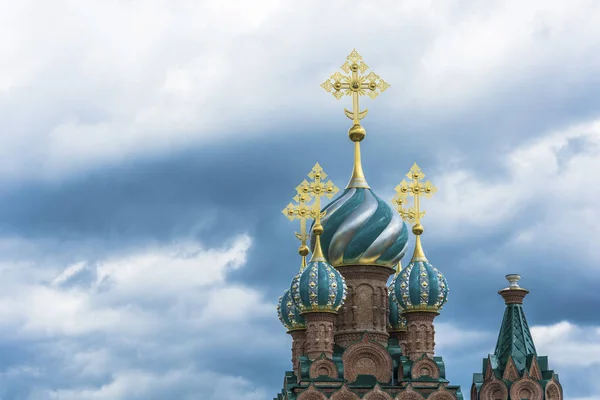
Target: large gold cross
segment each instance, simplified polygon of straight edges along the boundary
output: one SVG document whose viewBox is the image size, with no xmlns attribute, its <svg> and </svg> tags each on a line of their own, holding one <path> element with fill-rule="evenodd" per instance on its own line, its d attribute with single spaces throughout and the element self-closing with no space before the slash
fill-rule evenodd
<svg viewBox="0 0 600 400">
<path fill-rule="evenodd" d="M 367 95 L 373 99 L 386 90 L 390 85 L 373 72 L 371 72 L 367 75 L 363 75 L 369 68 L 364 62 L 362 56 L 354 49 L 348 57 L 346 62 L 340 68 L 349 75 L 344 75 L 339 72 L 335 73 L 321 85 L 327 92 L 331 92 L 338 100 L 345 95 L 352 96 L 353 100 L 353 107 L 352 111 L 344 109 L 346 116 L 354 121 L 354 125 L 358 125 L 360 120 L 367 114 L 368 110 L 360 111 L 359 104 L 359 96 Z"/>
<path fill-rule="evenodd" d="M 425 215 L 425 211 L 421 211 L 420 202 L 421 195 L 430 198 L 437 190 L 430 181 L 423 182 L 424 174 L 415 162 L 410 170 L 406 175 L 409 181 L 403 179 L 399 185 L 395 188 L 396 194 L 393 200 L 397 210 L 405 221 L 414 223 L 415 226 L 420 225 L 421 218 Z M 406 208 L 403 206 L 409 195 L 414 198 L 412 207 Z"/>
</svg>

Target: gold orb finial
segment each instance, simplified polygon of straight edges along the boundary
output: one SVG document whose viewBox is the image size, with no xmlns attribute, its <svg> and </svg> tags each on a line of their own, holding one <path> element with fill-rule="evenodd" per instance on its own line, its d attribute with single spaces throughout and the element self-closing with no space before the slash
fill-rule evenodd
<svg viewBox="0 0 600 400">
<path fill-rule="evenodd" d="M 354 142 L 358 142 L 362 141 L 365 137 L 366 136 L 366 132 L 364 128 L 359 124 L 357 124 L 352 126 L 349 130 L 348 135 L 349 133 L 349 138 Z"/>
<path fill-rule="evenodd" d="M 302 244 L 298 249 L 298 253 L 303 257 L 305 257 L 307 256 L 309 252 L 309 248 L 306 244 Z"/>
<path fill-rule="evenodd" d="M 421 235 L 424 231 L 424 230 L 423 226 L 420 223 L 413 225 L 412 230 L 413 234 L 417 235 Z"/>
</svg>

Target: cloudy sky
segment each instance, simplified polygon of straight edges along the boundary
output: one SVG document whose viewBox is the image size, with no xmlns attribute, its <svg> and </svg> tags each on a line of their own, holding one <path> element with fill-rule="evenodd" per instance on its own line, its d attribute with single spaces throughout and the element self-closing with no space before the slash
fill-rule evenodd
<svg viewBox="0 0 600 400">
<path fill-rule="evenodd" d="M 426 205 L 424 245 L 429 258 L 448 278 L 452 295 L 437 322 L 437 353 L 445 358 L 449 379 L 469 393 L 472 373 L 481 371 L 481 359 L 493 351 L 505 304 L 495 292 L 506 286 L 506 273 L 522 273 L 522 286 L 532 290 L 525 305 L 539 353 L 546 356 L 564 384 L 566 400 L 600 400 L 600 344 L 600 201 L 600 5 L 596 0 L 464 1 L 320 1 L 64 0 L 0 0 L 0 400 L 46 400 L 271 399 L 281 388 L 284 371 L 290 369 L 290 340 L 276 317 L 275 303 L 299 267 L 295 226 L 281 214 L 299 183 L 317 160 L 340 188 L 345 186 L 351 172 L 352 146 L 346 134 L 350 121 L 342 114 L 350 99 L 338 101 L 318 87 L 356 47 L 371 68 L 393 86 L 375 101 L 365 99 L 367 138 L 362 146 L 365 174 L 379 196 L 388 198 L 415 160 L 440 190 Z"/>
</svg>

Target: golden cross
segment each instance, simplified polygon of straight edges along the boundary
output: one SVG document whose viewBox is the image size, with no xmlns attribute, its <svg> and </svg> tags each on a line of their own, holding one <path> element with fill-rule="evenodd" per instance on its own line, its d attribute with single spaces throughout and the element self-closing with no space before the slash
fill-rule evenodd
<svg viewBox="0 0 600 400">
<path fill-rule="evenodd" d="M 290 202 L 286 208 L 282 210 L 283 214 L 291 221 L 298 218 L 300 221 L 300 232 L 295 233 L 296 237 L 301 241 L 301 246 L 297 249 L 302 258 L 301 266 L 303 269 L 306 265 L 306 256 L 308 255 L 309 249 L 306 243 L 308 242 L 309 236 L 306 231 L 306 225 L 307 219 L 312 217 L 311 208 L 307 204 L 311 199 L 310 195 L 298 193 L 293 199 L 295 203 Z"/>
<path fill-rule="evenodd" d="M 306 224 L 307 218 L 312 218 L 316 220 L 315 225 L 320 224 L 320 219 L 326 214 L 320 211 L 320 197 L 324 195 L 329 198 L 333 197 L 339 190 L 331 180 L 325 182 L 327 175 L 317 162 L 308 176 L 311 180 L 310 182 L 305 179 L 296 189 L 298 194 L 293 198 L 296 204 L 290 203 L 282 212 L 287 216 L 289 220 L 300 219 L 301 227 L 300 232 L 295 233 L 297 238 L 301 241 L 301 245 L 298 250 L 302 258 L 302 267 L 306 267 L 306 259 L 309 249 L 306 244 L 309 238 L 306 228 Z M 315 202 L 311 205 L 307 204 L 314 198 Z"/>
<path fill-rule="evenodd" d="M 425 211 L 421 211 L 420 202 L 421 195 L 429 198 L 438 190 L 429 181 L 423 182 L 424 174 L 415 162 L 410 170 L 406 175 L 410 181 L 403 180 L 395 189 L 397 193 L 393 200 L 397 210 L 405 221 L 414 223 L 412 230 L 416 237 L 415 249 L 413 254 L 412 261 L 427 261 L 422 248 L 420 237 L 424 230 L 420 222 L 421 218 L 425 215 Z M 413 207 L 408 208 L 404 208 L 403 205 L 409 195 L 413 197 Z"/>
<path fill-rule="evenodd" d="M 354 125 L 359 125 L 359 121 L 366 116 L 368 109 L 360 112 L 359 103 L 359 96 L 367 95 L 373 99 L 386 90 L 390 85 L 373 72 L 371 72 L 367 75 L 363 75 L 369 68 L 364 62 L 362 56 L 354 49 L 348 57 L 346 62 L 340 68 L 349 75 L 344 75 L 339 72 L 335 72 L 332 76 L 320 85 L 327 91 L 331 93 L 339 100 L 345 95 L 352 96 L 353 100 L 353 107 L 352 111 L 344 109 L 346 116 L 354 121 Z"/>
<path fill-rule="evenodd" d="M 330 199 L 340 190 L 335 186 L 331 180 L 327 180 L 327 175 L 317 162 L 308 175 L 311 181 L 304 180 L 297 188 L 298 193 L 310 195 L 314 200 L 311 212 L 312 216 L 315 220 L 313 228 L 313 232 L 316 236 L 315 246 L 311 261 L 326 261 L 321 249 L 320 240 L 320 236 L 323 232 L 323 228 L 321 224 L 321 218 L 325 216 L 325 211 L 321 212 L 321 197 L 324 196 Z"/>
<path fill-rule="evenodd" d="M 316 224 L 320 224 L 320 220 L 324 215 L 324 213 L 320 212 L 321 206 L 321 196 L 325 196 L 330 199 L 339 191 L 339 188 L 335 186 L 331 180 L 327 180 L 328 175 L 323 170 L 318 161 L 307 176 L 312 180 L 310 181 L 304 180 L 296 189 L 299 194 L 309 195 L 311 197 L 315 199 L 311 212 Z"/>
<path fill-rule="evenodd" d="M 429 199 L 437 190 L 430 181 L 423 182 L 424 174 L 415 162 L 410 170 L 406 175 L 411 181 L 402 180 L 401 182 L 395 189 L 397 193 L 393 200 L 397 210 L 405 221 L 414 222 L 415 226 L 420 224 L 420 219 L 425 215 L 425 211 L 421 211 L 420 202 L 420 197 L 424 196 Z M 413 207 L 408 208 L 404 208 L 403 205 L 409 195 L 414 197 Z"/>
</svg>

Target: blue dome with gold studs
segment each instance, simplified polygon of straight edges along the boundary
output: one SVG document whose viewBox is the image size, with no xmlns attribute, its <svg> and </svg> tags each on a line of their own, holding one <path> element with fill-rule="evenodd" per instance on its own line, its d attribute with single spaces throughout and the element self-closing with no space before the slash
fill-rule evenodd
<svg viewBox="0 0 600 400">
<path fill-rule="evenodd" d="M 304 319 L 300 314 L 291 297 L 289 290 L 286 290 L 283 295 L 279 299 L 277 310 L 279 318 L 281 322 L 288 331 L 303 329 L 305 329 L 305 323 Z"/>
<path fill-rule="evenodd" d="M 400 261 L 406 252 L 408 237 L 408 229 L 401 217 L 369 188 L 347 188 L 341 195 L 324 208 L 325 214 L 321 221 L 324 231 L 321 237 L 321 245 L 326 259 L 334 267 L 345 265 L 378 265 L 392 267 Z M 311 248 L 315 246 L 315 237 L 311 234 Z"/>
<path fill-rule="evenodd" d="M 392 332 L 397 331 L 406 331 L 407 327 L 405 318 L 400 315 L 402 311 L 399 306 L 394 297 L 394 282 L 388 287 L 388 301 L 389 305 L 388 312 L 388 331 Z"/>
<path fill-rule="evenodd" d="M 344 279 L 341 274 L 325 261 L 311 261 L 305 268 L 298 273 L 292 282 L 290 293 L 296 307 L 300 314 L 311 312 L 336 312 L 341 307 L 346 296 L 346 284 Z"/>
<path fill-rule="evenodd" d="M 417 261 L 411 261 L 393 280 L 394 289 L 391 293 L 393 294 L 393 300 L 397 302 L 400 308 L 404 311 L 432 311 L 436 312 L 440 310 L 446 302 L 449 290 L 445 276 L 426 260 L 421 260 Z"/>
</svg>

